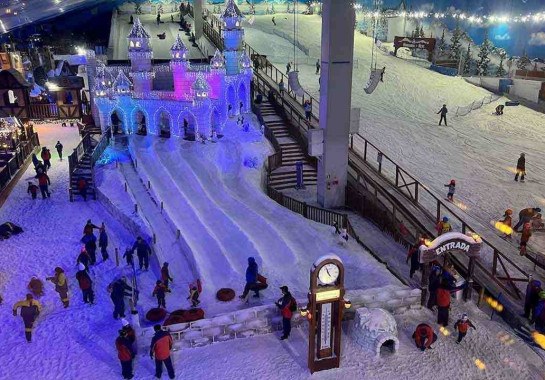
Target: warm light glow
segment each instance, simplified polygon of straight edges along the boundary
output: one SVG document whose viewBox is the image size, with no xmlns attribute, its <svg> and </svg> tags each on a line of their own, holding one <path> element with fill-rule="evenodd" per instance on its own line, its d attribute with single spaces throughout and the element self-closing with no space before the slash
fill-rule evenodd
<svg viewBox="0 0 545 380">
<path fill-rule="evenodd" d="M 532 331 L 531 335 L 535 343 L 539 345 L 542 349 L 545 349 L 545 335 L 542 334 L 536 331 Z"/>
<path fill-rule="evenodd" d="M 476 365 L 479 370 L 485 370 L 486 368 L 486 367 L 485 363 L 481 360 L 477 358 L 477 359 L 474 360 L 475 365 Z"/>
<path fill-rule="evenodd" d="M 508 235 L 512 235 L 513 231 L 512 227 L 509 226 L 499 221 L 498 221 L 494 223 L 494 227 L 499 231 L 504 234 Z"/>
<path fill-rule="evenodd" d="M 450 331 L 446 328 L 442 326 L 440 326 L 439 330 L 444 336 L 448 336 L 450 335 Z"/>
<path fill-rule="evenodd" d="M 351 308 L 352 304 L 350 300 L 345 299 L 344 302 L 344 307 L 347 309 Z"/>
<path fill-rule="evenodd" d="M 487 296 L 485 299 L 488 304 L 494 309 L 498 312 L 502 312 L 504 308 L 503 305 L 493 298 Z"/>
</svg>

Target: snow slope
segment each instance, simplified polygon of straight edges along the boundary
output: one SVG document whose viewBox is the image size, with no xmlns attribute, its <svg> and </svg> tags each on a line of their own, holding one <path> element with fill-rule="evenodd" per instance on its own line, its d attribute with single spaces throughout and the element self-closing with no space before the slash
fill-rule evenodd
<svg viewBox="0 0 545 380">
<path fill-rule="evenodd" d="M 499 101 L 486 105 L 464 117 L 454 117 L 456 106 L 468 104 L 489 94 L 486 90 L 473 86 L 462 79 L 444 76 L 400 59 L 378 52 L 377 68 L 386 66 L 385 79 L 372 95 L 365 94 L 363 88 L 369 77 L 372 39 L 356 33 L 355 38 L 354 58 L 360 63 L 353 73 L 352 107 L 361 107 L 360 133 L 439 195 L 447 195 L 443 184 L 454 178 L 457 184 L 455 199 L 461 209 L 487 224 L 501 217 L 505 209 L 512 208 L 516 215 L 521 208 L 545 206 L 545 167 L 542 163 L 541 155 L 545 141 L 545 115 L 524 107 L 507 107 L 502 118 L 491 114 Z M 293 50 L 273 48 L 282 44 L 272 32 L 273 26 L 268 16 L 257 16 L 251 28 L 246 25 L 246 40 L 255 50 L 265 52 L 276 61 L 293 60 Z M 320 43 L 321 18 L 317 16 L 299 16 L 299 41 L 315 52 L 319 51 Z M 313 64 L 299 66 L 301 85 L 319 99 L 318 79 Z M 516 162 L 521 152 L 526 152 L 528 179 L 524 185 L 513 181 Z M 292 15 L 276 16 L 278 28 L 287 33 L 293 30 Z M 443 103 L 449 107 L 449 126 L 438 127 L 438 111 Z M 545 250 L 545 239 L 537 233 L 530 242 L 530 247 L 539 251 Z M 263 38 L 263 32 L 267 32 L 267 39 Z"/>
</svg>

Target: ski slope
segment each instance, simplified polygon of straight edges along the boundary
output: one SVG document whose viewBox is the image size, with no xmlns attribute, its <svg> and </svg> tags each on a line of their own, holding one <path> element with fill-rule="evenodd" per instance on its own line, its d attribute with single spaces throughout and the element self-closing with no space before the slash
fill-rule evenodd
<svg viewBox="0 0 545 380">
<path fill-rule="evenodd" d="M 489 94 L 486 90 L 472 85 L 459 78 L 445 76 L 378 51 L 376 67 L 386 67 L 384 80 L 370 96 L 362 91 L 370 75 L 372 40 L 356 32 L 355 39 L 354 58 L 359 62 L 353 73 L 352 107 L 361 107 L 360 133 L 437 194 L 446 196 L 445 184 L 454 178 L 457 184 L 455 198 L 459 208 L 486 224 L 499 220 L 507 208 L 514 209 L 514 223 L 519 210 L 528 207 L 545 207 L 545 165 L 542 159 L 542 152 L 545 145 L 545 115 L 524 107 L 506 107 L 504 115 L 499 117 L 492 114 L 495 107 L 506 99 L 501 99 L 463 117 L 454 117 L 457 106 L 464 106 Z M 264 52 L 276 62 L 294 61 L 293 49 L 286 49 L 286 40 L 272 34 L 273 25 L 269 16 L 256 16 L 253 25 L 245 25 L 245 39 L 255 50 Z M 298 15 L 298 40 L 310 50 L 310 55 L 320 56 L 321 17 Z M 319 99 L 318 77 L 315 73 L 314 61 L 303 58 L 311 64 L 300 65 L 300 82 L 306 90 Z M 526 153 L 527 173 L 526 184 L 513 181 L 516 162 L 521 152 Z M 287 34 L 293 33 L 293 15 L 276 15 L 277 27 Z M 529 248 L 545 252 L 545 238 L 538 231 L 530 241 Z M 449 108 L 448 127 L 438 125 L 439 118 L 436 114 L 443 103 Z"/>
</svg>

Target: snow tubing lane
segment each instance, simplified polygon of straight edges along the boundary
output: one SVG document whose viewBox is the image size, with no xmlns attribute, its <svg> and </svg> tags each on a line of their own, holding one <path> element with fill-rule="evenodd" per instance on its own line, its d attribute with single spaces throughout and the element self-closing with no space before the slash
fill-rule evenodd
<svg viewBox="0 0 545 380">
<path fill-rule="evenodd" d="M 235 296 L 235 293 L 233 289 L 227 288 L 220 288 L 222 289 L 218 290 L 216 295 L 217 299 L 223 302 L 227 302 L 233 300 Z"/>
<path fill-rule="evenodd" d="M 161 308 L 151 308 L 146 314 L 146 319 L 151 322 L 157 322 L 163 320 L 166 316 L 166 310 Z"/>
</svg>

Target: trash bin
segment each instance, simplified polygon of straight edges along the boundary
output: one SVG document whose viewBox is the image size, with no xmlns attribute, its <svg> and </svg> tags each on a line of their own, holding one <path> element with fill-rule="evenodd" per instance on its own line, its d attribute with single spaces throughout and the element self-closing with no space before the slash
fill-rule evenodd
<svg viewBox="0 0 545 380">
<path fill-rule="evenodd" d="M 463 286 L 466 282 L 466 281 L 461 275 L 456 272 L 453 276 L 455 280 L 454 285 L 456 286 L 454 287 L 459 287 Z M 461 289 L 454 292 L 453 295 L 456 300 L 461 300 L 463 296 L 463 293 L 464 289 Z"/>
</svg>

